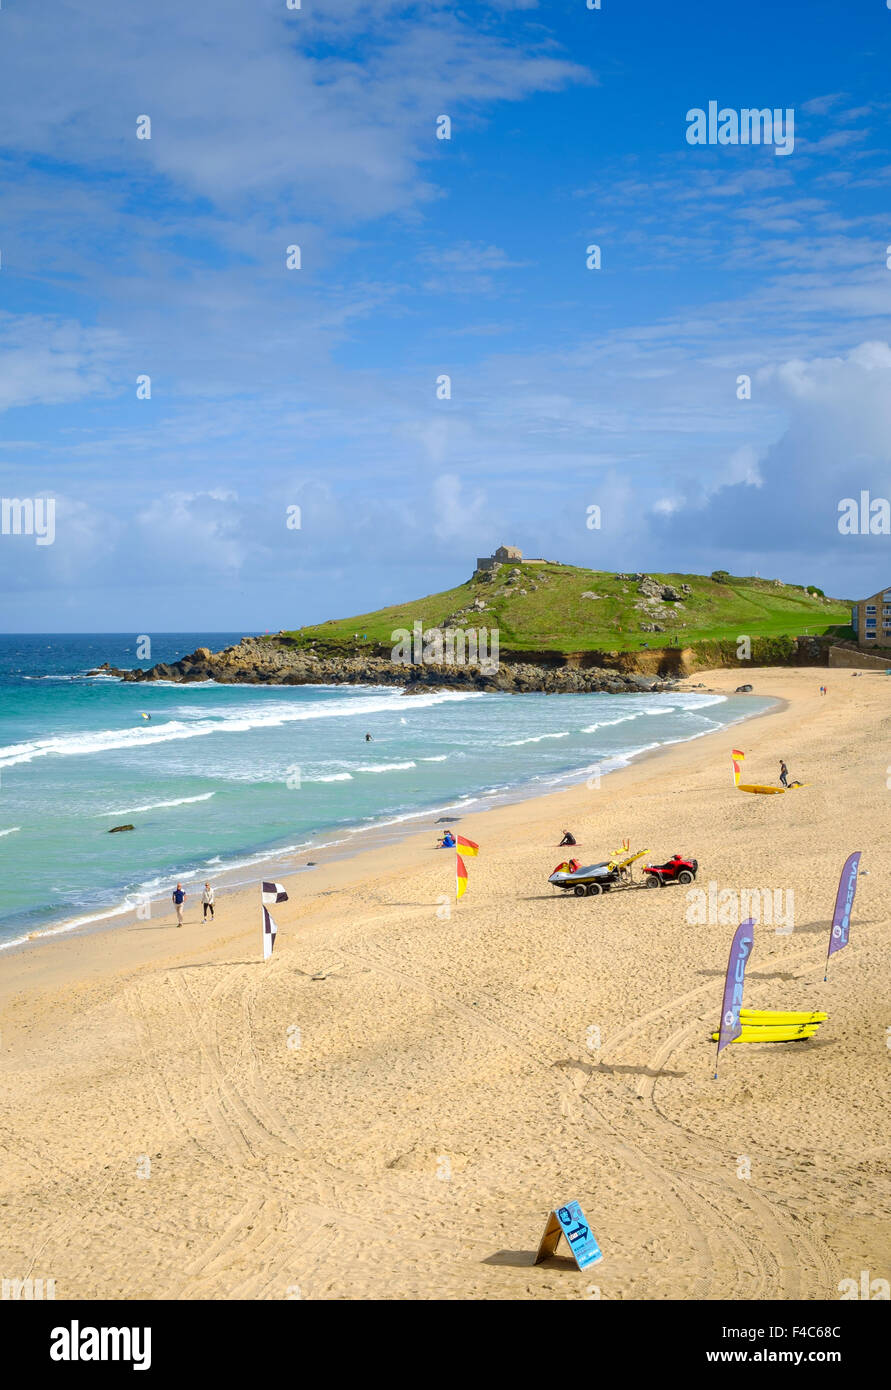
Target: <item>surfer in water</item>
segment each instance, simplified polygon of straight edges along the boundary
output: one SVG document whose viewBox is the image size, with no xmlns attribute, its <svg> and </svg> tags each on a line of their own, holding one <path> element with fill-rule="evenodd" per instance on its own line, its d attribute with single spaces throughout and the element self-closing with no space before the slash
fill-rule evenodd
<svg viewBox="0 0 891 1390">
<path fill-rule="evenodd" d="M 372 736 L 368 731 L 365 735 L 365 739 L 366 743 L 373 741 Z"/>
</svg>

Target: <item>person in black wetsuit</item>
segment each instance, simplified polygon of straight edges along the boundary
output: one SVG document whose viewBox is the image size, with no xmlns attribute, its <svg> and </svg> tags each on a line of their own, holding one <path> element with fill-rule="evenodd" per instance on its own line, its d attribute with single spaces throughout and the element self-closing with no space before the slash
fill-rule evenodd
<svg viewBox="0 0 891 1390">
<path fill-rule="evenodd" d="M 563 838 L 560 842 L 559 847 L 576 845 L 577 841 L 570 831 L 564 830 Z"/>
</svg>

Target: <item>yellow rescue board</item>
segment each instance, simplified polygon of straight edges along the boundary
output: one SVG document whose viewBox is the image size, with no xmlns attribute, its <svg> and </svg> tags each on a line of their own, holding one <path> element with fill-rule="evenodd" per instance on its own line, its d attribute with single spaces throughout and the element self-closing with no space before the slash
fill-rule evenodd
<svg viewBox="0 0 891 1390">
<path fill-rule="evenodd" d="M 733 1042 L 749 1043 L 762 1042 L 776 1042 L 804 1040 L 814 1035 L 819 1027 L 818 1023 L 806 1025 L 764 1026 L 743 1027 L 741 1034 Z M 711 1034 L 712 1041 L 718 1041 L 719 1035 L 717 1031 Z"/>
<path fill-rule="evenodd" d="M 819 1023 L 826 1020 L 828 1015 L 824 1012 L 747 1010 L 740 1009 L 740 1020 L 744 1027 L 748 1025 L 792 1025 L 814 1023 Z"/>
<path fill-rule="evenodd" d="M 641 857 L 647 854 L 649 850 L 645 849 L 631 853 L 626 847 L 621 850 L 615 851 L 612 858 L 608 863 L 607 867 L 610 869 L 624 869 Z"/>
<path fill-rule="evenodd" d="M 741 750 L 735 749 L 730 752 L 734 771 L 734 784 L 737 790 L 750 793 L 761 794 L 781 794 L 796 787 L 809 785 L 798 782 L 785 786 L 777 786 L 762 784 L 741 784 L 740 780 L 741 772 L 741 764 L 744 760 L 745 756 Z"/>
</svg>

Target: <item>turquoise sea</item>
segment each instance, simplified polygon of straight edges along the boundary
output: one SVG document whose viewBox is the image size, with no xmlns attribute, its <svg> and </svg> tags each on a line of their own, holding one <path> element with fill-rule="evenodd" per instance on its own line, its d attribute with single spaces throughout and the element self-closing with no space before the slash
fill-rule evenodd
<svg viewBox="0 0 891 1390">
<path fill-rule="evenodd" d="M 639 752 L 701 735 L 771 705 L 769 700 L 696 694 L 505 695 L 447 692 L 405 697 L 393 688 L 329 686 L 285 687 L 156 684 L 137 686 L 84 673 L 104 661 L 120 666 L 137 666 L 134 636 L 0 636 L 0 948 L 20 941 L 49 922 L 81 923 L 131 913 L 140 897 L 169 899 L 172 881 L 262 877 L 263 868 L 338 842 L 349 850 L 376 826 L 401 826 L 432 812 L 457 815 L 522 795 L 535 795 L 625 764 Z M 219 648 L 241 638 L 241 632 L 153 635 L 152 661 L 171 661 L 201 645 Z M 111 825 L 133 823 L 134 832 L 108 835 Z"/>
</svg>

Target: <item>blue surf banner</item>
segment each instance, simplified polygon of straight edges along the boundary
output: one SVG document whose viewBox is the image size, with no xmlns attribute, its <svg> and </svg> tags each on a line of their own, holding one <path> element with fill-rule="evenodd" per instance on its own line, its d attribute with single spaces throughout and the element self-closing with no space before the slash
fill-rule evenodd
<svg viewBox="0 0 891 1390">
<path fill-rule="evenodd" d="M 845 862 L 841 875 L 836 898 L 827 956 L 827 963 L 832 954 L 840 950 L 848 943 L 851 914 L 856 890 L 859 867 L 862 852 L 851 853 Z"/>
<path fill-rule="evenodd" d="M 746 964 L 753 946 L 753 919 L 747 919 L 737 929 L 731 946 L 725 982 L 716 1058 L 715 1078 L 717 1078 L 717 1059 L 722 1049 L 740 1035 L 742 1031 L 740 1012 L 742 1004 Z"/>
</svg>

